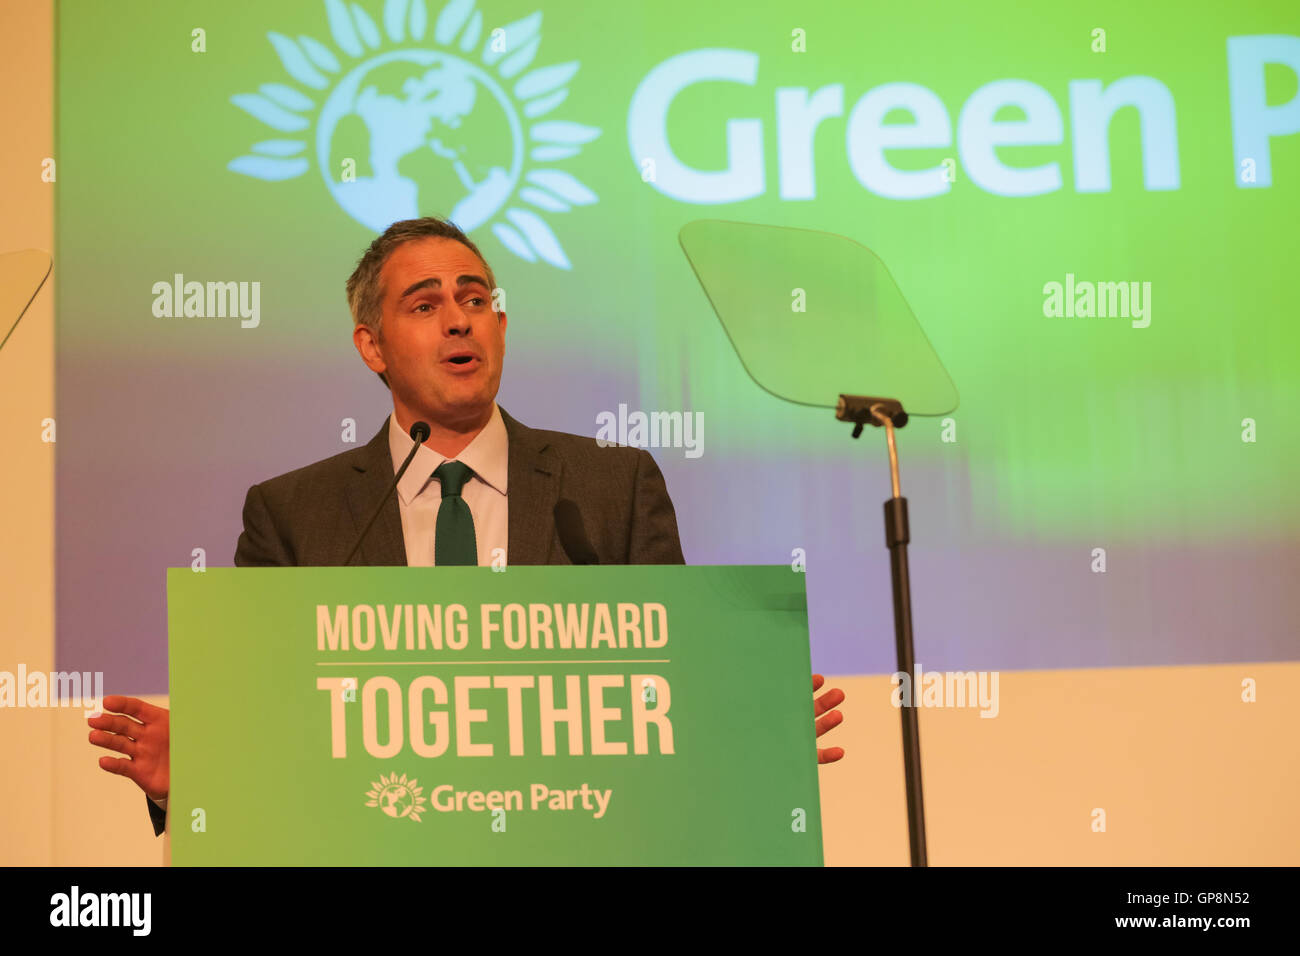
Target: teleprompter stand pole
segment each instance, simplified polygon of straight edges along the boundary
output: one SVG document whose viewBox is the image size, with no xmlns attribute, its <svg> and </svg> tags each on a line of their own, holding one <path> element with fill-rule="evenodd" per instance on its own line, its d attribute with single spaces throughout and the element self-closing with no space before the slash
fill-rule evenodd
<svg viewBox="0 0 1300 956">
<path fill-rule="evenodd" d="M 886 429 L 892 484 L 892 497 L 884 503 L 886 545 L 890 551 L 897 662 L 898 672 L 911 681 L 915 673 L 907 548 L 910 539 L 907 500 L 901 495 L 894 429 L 903 427 L 909 418 L 898 400 L 863 396 L 840 395 L 836 410 L 837 419 L 854 423 L 852 438 L 858 438 L 867 423 Z M 913 867 L 926 867 L 927 860 L 917 704 L 919 688 L 912 687 L 901 708 L 905 779 L 911 863 Z"/>
</svg>

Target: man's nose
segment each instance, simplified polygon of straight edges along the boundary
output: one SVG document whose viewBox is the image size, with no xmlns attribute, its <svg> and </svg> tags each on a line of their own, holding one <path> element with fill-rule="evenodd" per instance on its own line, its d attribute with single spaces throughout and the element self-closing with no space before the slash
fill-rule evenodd
<svg viewBox="0 0 1300 956">
<path fill-rule="evenodd" d="M 445 310 L 446 320 L 445 332 L 450 335 L 470 335 L 472 327 L 469 318 L 459 305 L 453 302 L 449 308 Z"/>
</svg>

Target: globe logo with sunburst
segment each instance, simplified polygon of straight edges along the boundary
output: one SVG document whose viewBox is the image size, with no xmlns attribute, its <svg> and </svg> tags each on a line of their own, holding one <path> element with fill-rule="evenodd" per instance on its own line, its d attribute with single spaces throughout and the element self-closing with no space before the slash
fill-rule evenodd
<svg viewBox="0 0 1300 956">
<path fill-rule="evenodd" d="M 420 822 L 420 814 L 424 812 L 426 799 L 422 794 L 422 789 L 414 778 L 408 780 L 405 774 L 399 776 L 395 773 L 390 775 L 381 775 L 380 781 L 371 783 L 372 790 L 367 791 L 366 807 L 378 807 L 391 817 L 398 818 L 410 817 L 414 822 Z"/>
<path fill-rule="evenodd" d="M 598 128 L 548 117 L 568 97 L 568 84 L 579 68 L 578 62 L 532 67 L 540 46 L 541 11 L 498 28 L 486 27 L 475 0 L 449 0 L 430 29 L 425 0 L 385 0 L 380 25 L 357 3 L 323 0 L 333 48 L 309 36 L 268 33 L 268 39 L 295 86 L 278 82 L 262 84 L 258 92 L 233 95 L 232 103 L 286 137 L 260 141 L 227 165 L 231 171 L 273 183 L 304 176 L 314 162 L 330 195 L 347 214 L 373 231 L 382 231 L 393 222 L 428 215 L 447 215 L 467 233 L 486 225 L 502 244 L 522 259 L 567 269 L 571 266 L 556 235 L 540 213 L 561 213 L 598 200 L 586 185 L 554 164 L 579 154 L 583 145 L 601 135 Z"/>
</svg>

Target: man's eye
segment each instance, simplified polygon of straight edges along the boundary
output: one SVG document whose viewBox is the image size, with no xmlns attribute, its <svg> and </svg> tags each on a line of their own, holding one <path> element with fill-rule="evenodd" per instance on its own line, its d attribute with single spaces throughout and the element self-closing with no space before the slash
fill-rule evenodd
<svg viewBox="0 0 1300 956">
<path fill-rule="evenodd" d="M 486 304 L 486 300 L 482 297 L 471 297 L 468 302 L 472 303 L 476 303 L 480 305 Z"/>
<path fill-rule="evenodd" d="M 422 309 L 431 308 L 430 304 L 426 302 L 421 302 L 415 307 L 415 311 L 418 311 Z"/>
</svg>

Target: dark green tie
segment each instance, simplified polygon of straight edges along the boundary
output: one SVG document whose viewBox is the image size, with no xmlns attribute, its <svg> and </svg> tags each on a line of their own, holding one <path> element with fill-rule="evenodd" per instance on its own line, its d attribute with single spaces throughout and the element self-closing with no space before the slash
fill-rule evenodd
<svg viewBox="0 0 1300 956">
<path fill-rule="evenodd" d="M 478 565 L 476 539 L 471 511 L 461 494 L 462 488 L 473 472 L 466 464 L 456 461 L 446 461 L 435 470 L 434 475 L 441 482 L 442 500 L 437 517 L 435 535 L 435 565 Z"/>
</svg>

